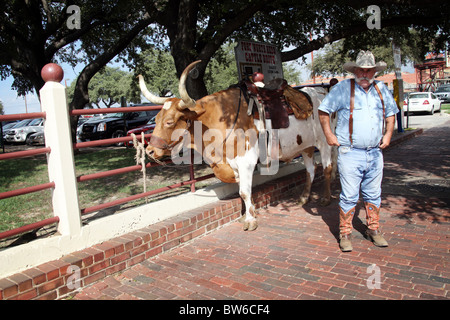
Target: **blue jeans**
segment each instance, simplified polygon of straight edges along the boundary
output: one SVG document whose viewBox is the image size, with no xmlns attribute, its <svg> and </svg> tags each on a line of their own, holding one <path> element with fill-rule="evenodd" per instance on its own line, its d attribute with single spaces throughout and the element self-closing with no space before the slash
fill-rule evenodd
<svg viewBox="0 0 450 320">
<path fill-rule="evenodd" d="M 381 200 L 381 186 L 383 171 L 383 156 L 382 152 L 378 147 L 370 149 L 357 149 L 352 147 L 340 146 L 338 149 L 338 167 L 342 191 L 341 192 L 339 205 L 345 213 L 355 207 L 358 201 L 360 189 L 364 201 L 371 203 L 380 208 Z"/>
</svg>

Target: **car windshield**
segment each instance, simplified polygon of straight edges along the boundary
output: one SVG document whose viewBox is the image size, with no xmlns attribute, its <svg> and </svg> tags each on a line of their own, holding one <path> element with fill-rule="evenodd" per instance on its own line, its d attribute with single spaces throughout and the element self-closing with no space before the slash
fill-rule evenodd
<svg viewBox="0 0 450 320">
<path fill-rule="evenodd" d="M 442 86 L 438 88 L 435 92 L 446 92 L 450 91 L 450 86 Z"/>
<path fill-rule="evenodd" d="M 30 119 L 27 119 L 23 120 L 19 122 L 11 128 L 18 128 L 28 125 L 28 122 L 29 124 L 31 120 Z"/>
<path fill-rule="evenodd" d="M 410 95 L 410 99 L 415 99 L 426 98 L 430 97 L 428 95 L 428 93 L 419 93 L 417 94 L 412 94 Z"/>
<path fill-rule="evenodd" d="M 156 116 L 153 117 L 146 123 L 150 125 L 151 124 L 155 124 L 156 122 L 155 118 L 156 120 Z"/>
<path fill-rule="evenodd" d="M 11 128 L 18 123 L 16 122 L 12 123 L 9 123 L 2 126 L 3 130 Z"/>
<path fill-rule="evenodd" d="M 122 118 L 124 117 L 124 113 L 110 113 L 112 114 L 107 114 L 103 117 L 106 118 Z"/>
<path fill-rule="evenodd" d="M 29 126 L 36 126 L 40 124 L 42 120 L 43 119 L 35 119 L 31 121 L 28 125 Z"/>
</svg>

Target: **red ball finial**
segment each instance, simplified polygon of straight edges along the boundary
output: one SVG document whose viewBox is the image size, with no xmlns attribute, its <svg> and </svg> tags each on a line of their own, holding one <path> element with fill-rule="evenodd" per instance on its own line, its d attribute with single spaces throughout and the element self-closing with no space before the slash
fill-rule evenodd
<svg viewBox="0 0 450 320">
<path fill-rule="evenodd" d="M 258 72 L 254 72 L 252 76 L 253 82 L 264 82 L 264 75 L 262 73 Z"/>
<path fill-rule="evenodd" d="M 57 82 L 61 82 L 64 76 L 64 73 L 62 68 L 58 65 L 54 63 L 48 63 L 43 67 L 41 71 L 41 75 L 42 79 L 46 82 L 51 81 Z"/>
</svg>

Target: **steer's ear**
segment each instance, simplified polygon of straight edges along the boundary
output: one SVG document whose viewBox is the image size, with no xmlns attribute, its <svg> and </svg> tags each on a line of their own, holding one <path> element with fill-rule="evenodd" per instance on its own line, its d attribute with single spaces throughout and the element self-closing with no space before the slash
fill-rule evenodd
<svg viewBox="0 0 450 320">
<path fill-rule="evenodd" d="M 201 104 L 196 104 L 195 108 L 187 108 L 182 111 L 184 115 L 187 119 L 194 120 L 195 120 L 202 115 L 206 111 Z"/>
<path fill-rule="evenodd" d="M 196 119 L 206 111 L 204 108 L 202 103 L 201 102 L 197 102 L 193 107 L 189 108 L 185 107 L 187 108 L 180 109 L 179 107 L 179 111 L 180 111 L 184 114 L 187 119 L 194 120 Z"/>
</svg>

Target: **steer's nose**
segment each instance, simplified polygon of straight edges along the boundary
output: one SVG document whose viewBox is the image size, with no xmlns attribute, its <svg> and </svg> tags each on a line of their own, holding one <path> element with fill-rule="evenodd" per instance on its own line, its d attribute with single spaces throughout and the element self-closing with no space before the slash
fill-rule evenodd
<svg viewBox="0 0 450 320">
<path fill-rule="evenodd" d="M 154 160 L 162 158 L 164 155 L 164 151 L 159 149 L 152 146 L 147 146 L 146 151 L 147 156 L 151 159 Z"/>
</svg>

